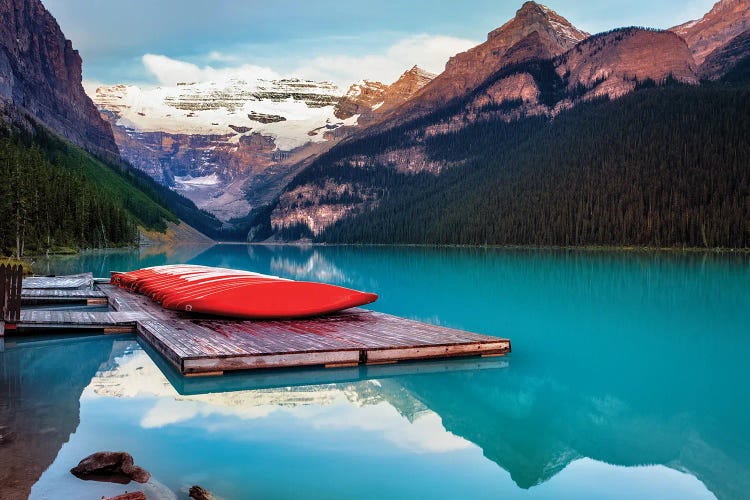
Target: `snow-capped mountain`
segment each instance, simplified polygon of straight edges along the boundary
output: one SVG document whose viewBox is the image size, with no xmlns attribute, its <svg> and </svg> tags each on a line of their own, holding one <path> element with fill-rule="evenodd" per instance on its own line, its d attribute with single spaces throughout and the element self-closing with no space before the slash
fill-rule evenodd
<svg viewBox="0 0 750 500">
<path fill-rule="evenodd" d="M 312 141 L 323 141 L 321 134 L 309 134 L 323 127 L 334 128 L 344 125 L 344 121 L 336 118 L 332 111 L 344 92 L 331 82 L 316 82 L 294 79 L 271 81 L 259 80 L 252 82 L 241 80 L 230 80 L 226 82 L 194 83 L 179 84 L 174 87 L 160 87 L 145 89 L 135 86 L 120 85 L 96 88 L 93 97 L 100 108 L 110 111 L 117 116 L 117 125 L 142 132 L 166 132 L 176 134 L 205 135 L 233 135 L 236 142 L 241 135 L 256 132 L 273 138 L 279 150 L 288 151 Z"/>
<path fill-rule="evenodd" d="M 342 119 L 335 116 L 336 106 L 345 92 L 332 83 L 293 79 L 248 81 L 235 79 L 224 82 L 190 83 L 150 88 L 128 85 L 118 85 L 88 89 L 93 100 L 111 124 L 119 147 L 124 158 L 156 179 L 193 199 L 199 206 L 226 218 L 245 215 L 255 203 L 253 192 L 262 198 L 272 185 L 283 182 L 289 172 L 287 165 L 296 164 L 300 158 L 328 147 L 325 142 L 333 139 L 331 132 L 339 128 L 357 125 L 358 114 Z"/>
<path fill-rule="evenodd" d="M 247 214 L 251 208 L 270 202 L 293 176 L 313 159 L 356 130 L 359 125 L 368 125 L 382 113 L 398 106 L 413 96 L 436 76 L 414 66 L 391 85 L 363 80 L 344 91 L 333 83 L 294 79 L 248 81 L 235 79 L 224 82 L 190 83 L 150 88 L 120 85 L 87 89 L 92 98 L 112 126 L 117 143 L 124 158 L 159 181 L 189 197 L 201 208 L 208 210 L 225 220 Z"/>
</svg>

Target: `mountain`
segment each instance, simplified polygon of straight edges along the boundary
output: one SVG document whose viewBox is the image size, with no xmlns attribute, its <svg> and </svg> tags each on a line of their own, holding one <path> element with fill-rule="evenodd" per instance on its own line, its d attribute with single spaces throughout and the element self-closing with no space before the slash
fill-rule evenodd
<svg viewBox="0 0 750 500">
<path fill-rule="evenodd" d="M 677 26 L 670 29 L 686 41 L 692 52 L 698 66 L 702 65 L 708 56 L 713 52 L 725 46 L 735 37 L 750 29 L 750 0 L 721 0 L 715 4 L 711 11 L 706 14 L 703 18 Z"/>
<path fill-rule="evenodd" d="M 532 45 L 538 47 L 538 36 L 530 46 L 528 38 L 516 37 L 520 42 L 506 51 L 511 59 L 501 59 L 497 68 L 482 70 L 490 75 L 476 87 L 440 105 L 434 104 L 428 114 L 407 115 L 405 110 L 412 110 L 445 75 L 441 75 L 384 120 L 331 150 L 300 175 L 282 192 L 270 213 L 266 228 L 271 227 L 283 238 L 322 234 L 329 227 L 356 212 L 376 207 L 386 192 L 376 184 L 363 183 L 359 176 L 343 173 L 349 169 L 389 169 L 392 175 L 442 174 L 469 161 L 472 153 L 452 155 L 450 159 L 429 154 L 429 143 L 459 132 L 478 123 L 521 120 L 536 116 L 555 117 L 581 103 L 604 98 L 619 98 L 646 84 L 663 84 L 669 81 L 698 84 L 693 57 L 684 41 L 674 33 L 636 28 L 624 28 L 587 38 L 556 57 L 517 58 L 512 54 L 527 53 Z M 526 4 L 519 12 L 522 20 L 528 19 L 528 10 L 545 13 L 551 12 L 535 4 Z M 514 20 L 495 32 L 496 36 L 509 26 L 524 26 Z M 537 52 L 548 57 L 550 51 Z M 539 27 L 535 16 L 532 26 Z"/>
<path fill-rule="evenodd" d="M 317 150 L 332 130 L 356 123 L 356 119 L 342 120 L 334 117 L 334 108 L 342 93 L 334 84 L 323 82 L 287 79 L 274 81 L 258 80 L 254 81 L 236 80 L 207 83 L 186 83 L 175 86 L 144 89 L 137 86 L 118 85 L 98 88 L 92 92 L 92 97 L 113 128 L 117 142 L 124 158 L 159 182 L 194 200 L 200 207 L 211 211 L 224 219 L 247 215 L 252 205 L 265 202 L 264 193 L 280 188 L 293 165 Z M 246 185 L 254 188 L 249 194 Z"/>
<path fill-rule="evenodd" d="M 459 97 L 474 89 L 502 67 L 512 64 L 534 59 L 547 59 L 567 51 L 577 43 L 587 38 L 589 34 L 576 28 L 568 21 L 552 10 L 534 2 L 526 2 L 517 12 L 515 17 L 497 29 L 489 33 L 485 42 L 467 51 L 452 57 L 447 64 L 444 72 L 437 76 L 406 104 L 396 109 L 385 117 L 389 126 L 429 112 L 454 98 Z"/>
<path fill-rule="evenodd" d="M 435 79 L 436 75 L 426 71 L 415 65 L 409 70 L 403 73 L 396 82 L 390 85 L 385 85 L 379 82 L 363 81 L 352 85 L 345 96 L 340 100 L 336 107 L 335 113 L 338 118 L 348 118 L 359 114 L 358 125 L 367 125 L 373 122 L 390 111 L 400 106 L 412 98 L 423 88 Z"/>
<path fill-rule="evenodd" d="M 110 159 L 119 159 L 118 151 L 109 124 L 100 118 L 96 108 L 84 91 L 81 81 L 82 71 L 82 61 L 77 51 L 73 49 L 71 41 L 66 39 L 54 17 L 48 12 L 39 0 L 0 0 L 0 7 L 0 85 L 0 116 L 4 115 L 17 122 L 24 121 L 26 113 L 67 139 L 89 151 Z"/>
<path fill-rule="evenodd" d="M 251 208 L 269 203 L 300 169 L 356 129 L 359 124 L 372 122 L 380 111 L 397 107 L 435 77 L 415 66 L 391 85 L 366 81 L 351 86 L 346 93 L 330 82 L 316 82 L 298 79 L 186 83 L 175 86 L 145 89 L 135 86 L 119 85 L 90 89 L 92 98 L 111 125 L 118 145 L 124 158 L 159 182 L 190 198 L 199 206 L 226 220 L 247 215 Z"/>
<path fill-rule="evenodd" d="M 675 32 L 636 28 L 623 28 L 588 37 L 555 54 L 575 31 L 545 7 L 527 2 L 512 21 L 490 34 L 486 43 L 452 60 L 442 73 L 407 102 L 361 132 L 341 142 L 302 171 L 267 209 L 254 215 L 252 235 L 256 240 L 270 237 L 284 240 L 306 238 L 327 242 L 371 242 L 564 245 L 749 246 L 750 237 L 740 221 L 747 215 L 739 196 L 747 176 L 737 161 L 715 162 L 716 158 L 747 158 L 739 135 L 749 117 L 735 104 L 746 99 L 745 62 L 739 50 L 745 38 L 735 37 L 723 49 L 737 59 L 733 82 L 699 85 L 698 68 L 688 43 Z M 488 45 L 497 36 L 516 43 L 496 44 L 495 66 L 487 67 Z M 707 199 L 697 192 L 718 181 L 717 197 Z M 463 77 L 474 66 L 485 78 L 480 82 Z M 636 185 L 641 201 L 629 190 Z"/>
</svg>

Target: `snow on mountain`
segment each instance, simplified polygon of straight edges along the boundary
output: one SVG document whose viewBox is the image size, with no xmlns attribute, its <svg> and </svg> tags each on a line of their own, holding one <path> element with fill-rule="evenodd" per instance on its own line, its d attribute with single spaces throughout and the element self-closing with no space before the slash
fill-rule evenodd
<svg viewBox="0 0 750 500">
<path fill-rule="evenodd" d="M 257 133 L 274 138 L 278 150 L 289 151 L 310 142 L 325 141 L 322 134 L 309 134 L 322 127 L 334 129 L 349 123 L 334 116 L 334 106 L 345 93 L 334 84 L 295 79 L 246 81 L 233 79 L 226 82 L 188 83 L 170 87 L 143 88 L 136 86 L 117 85 L 97 88 L 91 97 L 102 110 L 113 112 L 117 125 L 140 132 L 162 132 L 193 135 L 234 135 L 237 142 L 242 135 Z"/>
<path fill-rule="evenodd" d="M 102 114 L 109 122 L 123 158 L 158 181 L 187 196 L 199 206 L 224 219 L 246 215 L 251 208 L 269 201 L 295 171 L 299 162 L 326 149 L 347 133 L 334 133 L 342 127 L 352 127 L 358 125 L 359 113 L 337 118 L 335 110 L 345 92 L 332 83 L 289 78 L 280 80 L 240 79 L 201 83 L 184 83 L 173 86 L 145 87 L 130 85 L 101 86 L 87 89 Z"/>
</svg>

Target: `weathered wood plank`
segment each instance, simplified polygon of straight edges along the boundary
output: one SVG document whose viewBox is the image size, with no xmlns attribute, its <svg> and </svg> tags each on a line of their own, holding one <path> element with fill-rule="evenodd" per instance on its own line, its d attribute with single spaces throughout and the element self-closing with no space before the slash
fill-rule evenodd
<svg viewBox="0 0 750 500">
<path fill-rule="evenodd" d="M 272 368 L 284 368 L 306 366 L 314 366 L 332 364 L 359 363 L 359 350 L 351 351 L 327 351 L 278 354 L 262 354 L 217 358 L 199 358 L 183 360 L 184 373 L 191 373 Z"/>
<path fill-rule="evenodd" d="M 473 355 L 480 355 L 488 353 L 499 354 L 510 352 L 510 342 L 478 342 L 476 343 L 455 344 L 440 346 L 430 346 L 387 348 L 366 351 L 366 362 L 370 363 L 388 361 L 398 361 L 435 358 L 440 357 L 451 357 Z"/>
<path fill-rule="evenodd" d="M 31 277 L 23 279 L 23 289 L 78 289 L 91 286 L 94 280 L 92 272 L 84 274 L 54 277 Z"/>
</svg>

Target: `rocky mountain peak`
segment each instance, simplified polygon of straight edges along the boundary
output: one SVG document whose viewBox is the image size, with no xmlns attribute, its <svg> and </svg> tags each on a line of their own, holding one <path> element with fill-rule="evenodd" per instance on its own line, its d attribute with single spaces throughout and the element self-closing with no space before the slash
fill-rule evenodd
<svg viewBox="0 0 750 500">
<path fill-rule="evenodd" d="M 533 2 L 526 2 L 518 11 L 515 17 L 488 34 L 486 42 L 450 59 L 441 78 L 459 78 L 463 80 L 462 91 L 477 85 L 494 72 L 506 65 L 518 62 L 520 53 L 523 59 L 538 58 L 550 58 L 563 53 L 591 35 L 576 28 L 566 19 L 547 7 Z M 524 44 L 524 50 L 515 50 L 519 44 Z"/>
<path fill-rule="evenodd" d="M 394 124 L 417 115 L 425 113 L 439 105 L 473 90 L 502 68 L 517 63 L 534 59 L 549 59 L 564 53 L 589 36 L 589 34 L 576 28 L 567 20 L 548 7 L 534 2 L 525 2 L 517 12 L 515 17 L 496 29 L 489 33 L 485 42 L 453 57 L 448 61 L 445 71 L 436 77 L 408 102 L 393 111 L 390 123 Z"/>
<path fill-rule="evenodd" d="M 396 82 L 389 86 L 385 93 L 385 101 L 398 95 L 404 95 L 409 97 L 433 80 L 437 75 L 429 72 L 416 65 L 409 70 L 403 73 Z"/>
<path fill-rule="evenodd" d="M 408 75 L 411 76 L 415 76 L 423 78 L 432 79 L 436 76 L 435 74 L 427 71 L 421 68 L 417 65 L 414 65 L 411 69 L 405 72 L 402 76 L 402 78 Z"/>
<path fill-rule="evenodd" d="M 384 98 L 383 96 L 387 89 L 388 85 L 375 81 L 363 80 L 350 86 L 346 94 L 339 101 L 336 105 L 334 113 L 337 118 L 342 119 L 348 119 L 356 115 L 360 115 L 370 110 L 379 103 L 383 102 Z"/>
<path fill-rule="evenodd" d="M 503 45 L 514 44 L 535 32 L 542 32 L 554 39 L 562 46 L 562 51 L 567 50 L 570 44 L 578 43 L 590 35 L 584 31 L 579 30 L 566 19 L 553 10 L 545 6 L 529 0 L 517 12 L 515 17 L 503 25 L 488 34 L 488 41 L 496 40 Z"/>
<path fill-rule="evenodd" d="M 721 0 L 702 18 L 672 28 L 670 29 L 684 39 L 691 50 L 697 64 L 701 65 L 711 53 L 725 46 L 734 38 L 750 29 L 750 0 Z"/>
</svg>

